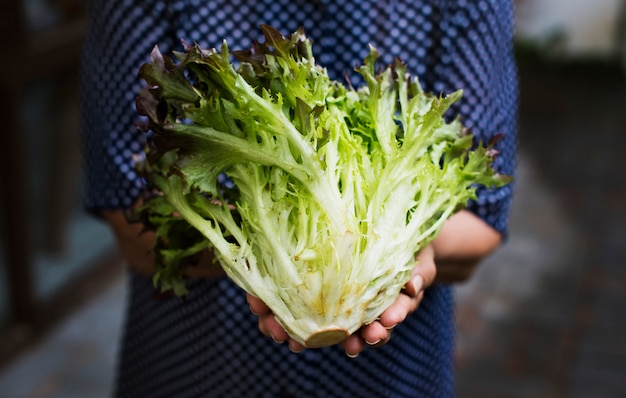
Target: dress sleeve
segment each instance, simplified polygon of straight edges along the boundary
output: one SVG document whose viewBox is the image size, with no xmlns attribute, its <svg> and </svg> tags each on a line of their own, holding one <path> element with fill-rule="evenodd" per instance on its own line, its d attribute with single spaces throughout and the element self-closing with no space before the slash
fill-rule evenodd
<svg viewBox="0 0 626 398">
<path fill-rule="evenodd" d="M 433 72 L 432 89 L 437 93 L 448 93 L 459 88 L 463 88 L 463 97 L 448 114 L 461 116 L 462 121 L 476 137 L 476 141 L 485 143 L 496 134 L 504 134 L 504 138 L 495 147 L 499 154 L 494 163 L 494 169 L 501 174 L 514 175 L 517 154 L 518 81 L 513 49 L 514 19 L 513 1 L 480 0 L 476 1 L 444 1 L 440 11 L 439 25 L 433 28 L 433 39 L 439 44 L 432 47 Z M 506 237 L 514 184 L 509 185 L 494 189 L 478 187 L 476 200 L 469 203 L 468 208 Z"/>
<path fill-rule="evenodd" d="M 174 40 L 170 27 L 172 10 L 165 1 L 153 0 L 130 1 L 114 0 L 95 0 L 90 2 L 90 25 L 84 45 L 81 76 L 81 109 L 86 192 L 85 207 L 91 212 L 96 214 L 105 209 L 120 209 L 130 207 L 141 193 L 143 182 L 134 170 L 134 156 L 143 150 L 144 134 L 136 128 L 137 114 L 133 102 L 143 83 L 137 76 L 140 66 L 147 61 L 152 47 L 156 44 L 165 47 L 171 46 Z"/>
</svg>

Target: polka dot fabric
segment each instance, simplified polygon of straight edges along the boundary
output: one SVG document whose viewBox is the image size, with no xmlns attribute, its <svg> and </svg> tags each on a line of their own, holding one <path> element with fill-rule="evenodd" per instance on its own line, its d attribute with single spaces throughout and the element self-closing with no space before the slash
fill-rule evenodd
<svg viewBox="0 0 626 398">
<path fill-rule="evenodd" d="M 314 42 L 314 54 L 333 79 L 343 79 L 346 75 L 354 86 L 362 83 L 352 69 L 368 53 L 368 42 L 378 48 L 385 64 L 398 57 L 406 63 L 411 74 L 418 77 L 426 90 L 444 94 L 462 88 L 465 94 L 449 115 L 458 114 L 481 142 L 499 133 L 506 134 L 496 147 L 501 153 L 494 166 L 500 173 L 513 174 L 515 166 L 517 103 L 517 81 L 511 46 L 513 31 L 513 2 L 502 0 L 368 0 L 350 1 L 310 0 L 209 0 L 91 0 L 91 27 L 85 46 L 82 80 L 84 141 L 88 188 L 87 207 L 91 212 L 129 207 L 139 196 L 143 183 L 133 170 L 133 156 L 142 149 L 145 137 L 133 127 L 137 119 L 133 100 L 143 84 L 136 78 L 140 65 L 148 60 L 152 47 L 157 43 L 164 54 L 180 48 L 179 38 L 197 42 L 206 47 L 218 47 L 225 38 L 231 48 L 249 47 L 252 38 L 260 38 L 258 26 L 265 22 L 288 34 L 301 26 Z M 368 349 L 356 359 L 347 358 L 341 348 L 333 347 L 295 354 L 261 335 L 241 291 L 228 280 L 194 281 L 187 299 L 154 300 L 151 279 L 131 272 L 129 300 L 115 393 L 115 397 L 453 397 L 453 300 L 450 287 L 439 286 L 429 289 L 418 311 L 397 327 L 389 344 L 379 349 Z M 513 186 L 493 190 L 481 188 L 469 208 L 500 232 L 505 233 Z"/>
<path fill-rule="evenodd" d="M 451 316 L 453 305 L 448 287 L 439 287 L 428 290 L 420 311 L 396 328 L 391 342 L 382 348 L 367 350 L 355 359 L 348 358 L 340 347 L 309 350 L 297 354 L 291 353 L 286 345 L 277 345 L 258 331 L 256 317 L 249 310 L 243 292 L 227 279 L 193 282 L 190 286 L 190 294 L 185 300 L 173 299 L 158 301 L 153 299 L 153 287 L 149 278 L 131 273 L 131 293 L 120 359 L 116 397 L 397 397 L 452 397 L 452 349 L 454 341 Z"/>
</svg>

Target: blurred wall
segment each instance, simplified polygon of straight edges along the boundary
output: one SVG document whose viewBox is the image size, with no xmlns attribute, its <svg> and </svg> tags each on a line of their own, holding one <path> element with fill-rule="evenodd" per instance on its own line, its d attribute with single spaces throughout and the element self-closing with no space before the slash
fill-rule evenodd
<svg viewBox="0 0 626 398">
<path fill-rule="evenodd" d="M 623 25 L 625 10 L 623 0 L 518 0 L 517 34 L 520 39 L 538 42 L 549 42 L 558 39 L 558 50 L 564 55 L 571 57 L 613 57 L 619 54 L 621 32 Z"/>
</svg>

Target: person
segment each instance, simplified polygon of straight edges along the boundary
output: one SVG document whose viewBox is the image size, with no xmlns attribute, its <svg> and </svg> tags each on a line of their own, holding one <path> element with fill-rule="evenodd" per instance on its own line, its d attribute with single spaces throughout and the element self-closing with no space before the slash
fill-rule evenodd
<svg viewBox="0 0 626 398">
<path fill-rule="evenodd" d="M 142 150 L 145 137 L 134 127 L 137 117 L 133 101 L 143 84 L 136 76 L 140 65 L 147 61 L 152 47 L 158 44 L 163 54 L 180 49 L 180 39 L 216 48 L 226 39 L 230 48 L 248 48 L 252 40 L 260 37 L 260 24 L 268 24 L 287 34 L 302 26 L 312 42 L 317 62 L 327 68 L 330 78 L 341 79 L 366 56 L 370 42 L 382 53 L 382 63 L 390 63 L 395 56 L 403 60 L 411 74 L 418 77 L 426 91 L 446 94 L 462 87 L 465 96 L 448 114 L 460 114 L 465 125 L 482 141 L 502 132 L 505 137 L 495 147 L 500 153 L 493 166 L 499 173 L 513 175 L 515 167 L 517 102 L 517 79 L 512 44 L 514 12 L 512 0 L 367 0 L 351 1 L 311 0 L 92 0 L 90 6 L 91 21 L 85 44 L 82 80 L 84 136 L 87 183 L 86 208 L 110 224 L 129 266 L 129 293 L 114 393 L 116 397 L 450 397 L 454 395 L 454 304 L 452 283 L 466 280 L 483 258 L 495 250 L 506 237 L 513 185 L 495 189 L 479 188 L 477 198 L 446 222 L 437 239 L 420 252 L 413 276 L 394 304 L 375 322 L 366 325 L 339 345 L 318 349 L 305 349 L 287 336 L 264 303 L 244 293 L 214 267 L 190 268 L 187 298 L 157 300 L 150 275 L 155 266 L 149 252 L 153 237 L 150 233 L 140 234 L 141 226 L 127 222 L 124 212 L 138 203 L 144 183 L 133 169 L 133 156 Z M 348 77 L 355 86 L 360 83 L 354 73 Z"/>
</svg>

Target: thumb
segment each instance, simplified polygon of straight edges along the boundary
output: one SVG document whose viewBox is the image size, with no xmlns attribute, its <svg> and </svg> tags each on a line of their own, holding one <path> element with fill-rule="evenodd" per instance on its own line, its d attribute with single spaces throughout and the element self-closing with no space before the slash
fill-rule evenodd
<svg viewBox="0 0 626 398">
<path fill-rule="evenodd" d="M 433 282 L 437 273 L 434 258 L 434 250 L 432 245 L 428 245 L 419 252 L 416 257 L 416 263 L 411 278 L 405 286 L 404 291 L 408 296 L 415 297 L 424 289 L 432 285 Z"/>
</svg>

